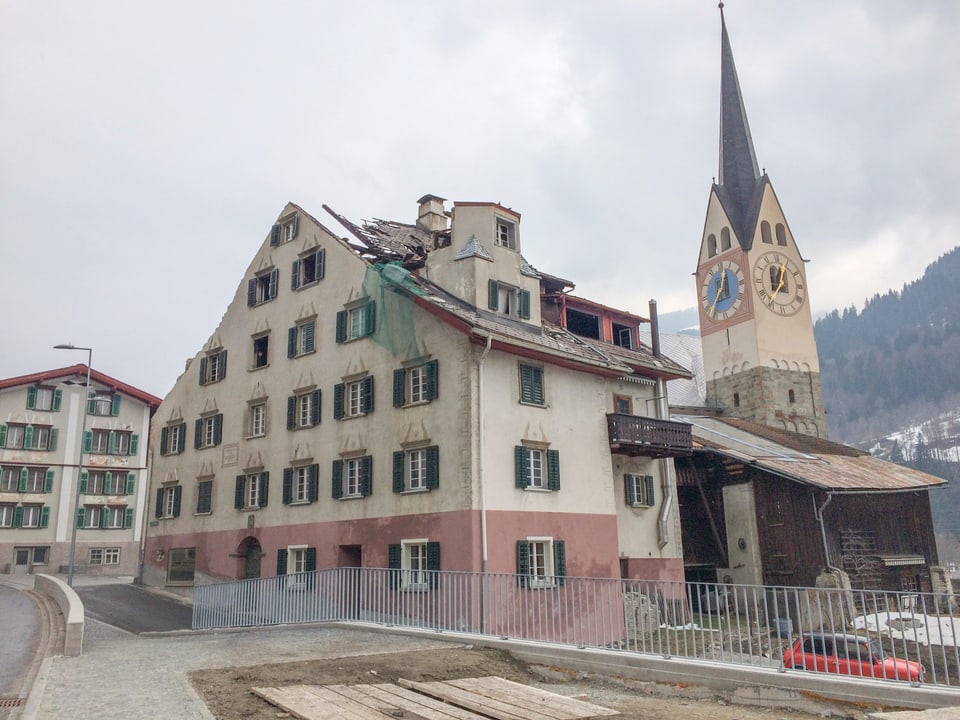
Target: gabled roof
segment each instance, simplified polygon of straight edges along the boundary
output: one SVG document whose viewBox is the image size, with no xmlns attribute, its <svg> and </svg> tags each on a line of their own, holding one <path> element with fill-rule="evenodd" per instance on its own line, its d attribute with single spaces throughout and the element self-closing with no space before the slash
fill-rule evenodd
<svg viewBox="0 0 960 720">
<path fill-rule="evenodd" d="M 66 379 L 78 379 L 85 383 L 86 379 L 87 367 L 84 363 L 71 366 L 3 379 L 0 379 L 0 390 L 17 387 L 52 383 Z M 91 383 L 95 383 L 105 386 L 114 391 L 122 393 L 139 400 L 154 410 L 160 405 L 161 399 L 137 388 L 91 368 L 90 373 Z"/>
<path fill-rule="evenodd" d="M 923 491 L 946 484 L 942 479 L 879 459 L 850 446 L 733 418 L 672 415 L 673 419 L 691 424 L 695 451 L 710 452 L 794 481 L 835 493 L 883 493 L 909 491 Z"/>
</svg>

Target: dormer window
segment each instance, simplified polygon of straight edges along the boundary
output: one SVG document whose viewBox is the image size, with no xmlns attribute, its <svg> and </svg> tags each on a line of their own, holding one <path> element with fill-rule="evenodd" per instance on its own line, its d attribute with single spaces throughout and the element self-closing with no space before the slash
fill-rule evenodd
<svg viewBox="0 0 960 720">
<path fill-rule="evenodd" d="M 495 280 L 488 280 L 488 305 L 489 309 L 503 315 L 511 316 L 526 319 L 530 319 L 530 292 Z"/>
<path fill-rule="evenodd" d="M 516 225 L 511 222 L 497 216 L 496 221 L 496 226 L 495 245 L 515 250 L 516 248 Z"/>
<path fill-rule="evenodd" d="M 612 325 L 613 336 L 612 340 L 615 345 L 626 348 L 631 349 L 635 347 L 632 328 L 628 326 L 619 324 L 614 322 Z"/>
</svg>

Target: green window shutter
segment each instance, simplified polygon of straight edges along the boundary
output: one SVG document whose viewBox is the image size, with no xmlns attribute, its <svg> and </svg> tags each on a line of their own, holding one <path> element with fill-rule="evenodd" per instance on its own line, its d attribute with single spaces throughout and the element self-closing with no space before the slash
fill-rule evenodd
<svg viewBox="0 0 960 720">
<path fill-rule="evenodd" d="M 305 552 L 305 572 L 311 572 L 316 570 L 316 547 L 308 547 Z"/>
<path fill-rule="evenodd" d="M 402 451 L 395 451 L 393 454 L 393 492 L 400 493 L 404 490 L 404 465 L 405 453 Z"/>
<path fill-rule="evenodd" d="M 169 427 L 164 427 L 161 429 L 160 444 L 160 454 L 163 455 L 167 454 L 169 431 Z"/>
<path fill-rule="evenodd" d="M 269 492 L 269 471 L 265 471 L 260 474 L 259 482 L 260 484 L 260 490 L 259 507 L 263 508 L 268 506 Z"/>
<path fill-rule="evenodd" d="M 105 478 L 103 488 L 103 494 L 108 495 L 113 494 L 113 473 L 109 471 L 105 473 Z"/>
<path fill-rule="evenodd" d="M 318 498 L 319 470 L 319 464 L 314 464 L 309 467 L 308 476 L 308 499 L 310 503 L 317 502 Z"/>
<path fill-rule="evenodd" d="M 321 248 L 315 255 L 315 278 L 318 280 L 323 279 L 325 272 L 325 249 Z"/>
<path fill-rule="evenodd" d="M 202 418 L 198 418 L 195 423 L 195 441 L 194 445 L 195 449 L 201 448 L 202 440 Z"/>
<path fill-rule="evenodd" d="M 367 375 L 361 382 L 361 412 L 366 413 L 372 412 L 374 408 L 374 375 Z"/>
<path fill-rule="evenodd" d="M 388 544 L 388 568 L 390 571 L 390 585 L 391 589 L 395 590 L 399 588 L 402 574 L 402 549 L 400 544 Z"/>
<path fill-rule="evenodd" d="M 304 352 L 313 352 L 315 348 L 315 321 L 311 321 L 301 326 L 301 331 L 304 334 L 303 345 Z"/>
<path fill-rule="evenodd" d="M 361 494 L 364 497 L 368 496 L 372 494 L 372 456 L 367 455 L 360 458 Z"/>
<path fill-rule="evenodd" d="M 129 529 L 133 527 L 134 519 L 134 511 L 131 507 L 124 510 L 124 528 Z"/>
<path fill-rule="evenodd" d="M 342 384 L 336 384 L 334 388 L 334 407 L 333 411 L 335 421 L 344 418 L 344 401 L 345 385 L 341 383 Z"/>
<path fill-rule="evenodd" d="M 623 478 L 624 484 L 625 501 L 628 506 L 632 506 L 636 501 L 636 497 L 634 483 L 631 475 L 625 474 Z"/>
<path fill-rule="evenodd" d="M 277 574 L 278 576 L 287 574 L 287 558 L 288 552 L 286 548 L 282 548 L 277 550 Z"/>
<path fill-rule="evenodd" d="M 225 348 L 218 353 L 220 357 L 220 371 L 219 380 L 225 378 L 227 371 L 227 359 L 228 353 Z"/>
<path fill-rule="evenodd" d="M 127 476 L 124 490 L 126 495 L 130 495 L 134 494 L 136 482 L 136 473 L 132 472 L 128 472 Z"/>
<path fill-rule="evenodd" d="M 403 407 L 405 400 L 406 371 L 402 368 L 398 368 L 393 371 L 393 407 Z"/>
<path fill-rule="evenodd" d="M 22 467 L 19 474 L 19 480 L 18 491 L 22 493 L 26 492 L 29 475 L 28 469 L 26 467 Z"/>
<path fill-rule="evenodd" d="M 76 527 L 81 528 L 83 527 L 85 515 L 85 508 L 81 507 L 77 511 L 76 518 L 75 523 L 76 521 Z"/>
<path fill-rule="evenodd" d="M 85 453 L 90 453 L 92 450 L 92 445 L 93 431 L 88 430 L 84 432 L 83 445 L 83 449 Z"/>
<path fill-rule="evenodd" d="M 108 434 L 108 446 L 107 453 L 113 455 L 111 454 L 116 454 L 116 435 L 115 431 L 111 430 Z"/>
<path fill-rule="evenodd" d="M 297 327 L 295 326 L 288 329 L 288 348 L 287 350 L 288 358 L 293 358 L 296 356 L 297 342 Z"/>
<path fill-rule="evenodd" d="M 530 310 L 531 296 L 529 291 L 521 290 L 519 293 L 519 316 L 523 319 L 530 319 Z"/>
<path fill-rule="evenodd" d="M 222 440 L 222 428 L 223 414 L 221 413 L 214 416 L 214 444 L 219 445 Z"/>
<path fill-rule="evenodd" d="M 235 481 L 235 509 L 241 509 L 245 506 L 244 499 L 244 492 L 246 479 L 244 475 L 237 475 Z"/>
<path fill-rule="evenodd" d="M 62 398 L 62 391 L 59 389 L 55 389 L 53 395 L 53 399 L 52 410 L 55 412 L 59 412 L 61 408 Z"/>
<path fill-rule="evenodd" d="M 499 284 L 496 280 L 488 280 L 488 308 L 493 311 L 498 311 L 498 304 Z"/>
<path fill-rule="evenodd" d="M 529 543 L 524 540 L 518 540 L 516 547 L 518 586 L 525 587 L 528 585 L 530 568 L 529 563 Z"/>
<path fill-rule="evenodd" d="M 293 468 L 284 468 L 282 475 L 282 504 L 289 505 L 292 501 L 292 486 Z"/>
<path fill-rule="evenodd" d="M 254 278 L 248 280 L 248 288 L 247 299 L 248 307 L 252 307 L 256 305 L 256 279 Z M 200 384 L 203 384 L 202 379 Z M 203 374 L 201 370 L 201 377 Z"/>
<path fill-rule="evenodd" d="M 202 386 L 206 384 L 207 378 L 207 373 L 208 357 L 205 355 L 201 357 L 200 364 L 200 375 L 199 384 Z"/>
<path fill-rule="evenodd" d="M 24 431 L 23 449 L 33 449 L 33 443 L 34 429 L 32 425 L 27 425 Z"/>
<path fill-rule="evenodd" d="M 270 239 L 269 246 L 275 246 L 279 245 L 281 237 L 281 231 L 282 229 L 280 224 L 274 224 L 271 229 Z"/>
<path fill-rule="evenodd" d="M 515 446 L 515 487 L 521 489 L 528 487 L 529 459 L 527 450 L 522 446 Z"/>
<path fill-rule="evenodd" d="M 186 431 L 187 425 L 185 421 L 179 424 L 179 436 L 178 440 L 177 447 L 170 449 L 174 452 L 178 453 L 182 453 L 184 449 L 185 445 Z"/>
<path fill-rule="evenodd" d="M 35 409 L 37 391 L 37 387 L 31 385 L 28 389 L 26 408 L 31 410 Z"/>
<path fill-rule="evenodd" d="M 88 489 L 89 477 L 89 472 L 85 470 L 80 473 L 80 477 L 79 488 L 80 493 L 87 493 Z"/>
<path fill-rule="evenodd" d="M 44 492 L 48 493 L 52 492 L 53 488 L 54 478 L 54 470 L 48 469 L 45 474 Z"/>
<path fill-rule="evenodd" d="M 49 524 L 50 507 L 44 505 L 41 509 L 39 521 L 39 528 L 47 528 Z"/>
<path fill-rule="evenodd" d="M 332 466 L 332 495 L 333 499 L 339 499 L 343 497 L 342 481 L 343 461 L 339 459 L 333 461 Z"/>
<path fill-rule="evenodd" d="M 311 425 L 317 425 L 320 421 L 321 399 L 321 391 L 318 389 L 311 392 L 311 408 L 310 419 Z"/>
<path fill-rule="evenodd" d="M 277 293 L 279 274 L 279 270 L 275 268 L 271 272 L 269 277 L 268 294 L 269 299 L 272 299 L 276 297 Z"/>
<path fill-rule="evenodd" d="M 554 560 L 554 574 L 559 585 L 564 585 L 566 574 L 565 544 L 563 540 L 556 540 L 553 542 Z"/>
<path fill-rule="evenodd" d="M 58 441 L 58 428 L 51 428 L 49 434 L 48 451 L 55 451 L 57 447 Z"/>
<path fill-rule="evenodd" d="M 121 396 L 118 394 L 114 394 L 111 399 L 111 416 L 117 417 L 119 414 L 121 403 Z"/>
<path fill-rule="evenodd" d="M 180 514 L 181 508 L 182 490 L 182 486 L 178 485 L 174 487 L 174 501 L 173 516 L 177 518 Z"/>
<path fill-rule="evenodd" d="M 6 447 L 7 428 L 7 424 L 0 424 L 0 448 Z"/>
<path fill-rule="evenodd" d="M 296 290 L 300 285 L 300 271 L 301 261 L 298 259 L 293 261 L 292 265 L 291 276 L 291 289 Z"/>
<path fill-rule="evenodd" d="M 297 399 L 295 395 L 293 395 L 288 397 L 287 404 L 287 422 L 286 424 L 287 430 L 292 430 L 295 428 L 296 416 L 296 405 Z"/>
<path fill-rule="evenodd" d="M 159 518 L 162 516 L 162 512 L 163 498 L 164 492 L 163 488 L 157 488 L 156 492 L 155 509 L 155 518 Z"/>
<path fill-rule="evenodd" d="M 654 480 L 652 476 L 645 476 L 644 481 L 646 496 L 646 505 L 653 507 L 655 504 L 655 493 Z"/>
<path fill-rule="evenodd" d="M 434 359 L 427 363 L 426 368 L 426 377 L 425 396 L 428 401 L 432 401 L 438 397 L 438 360 Z"/>
<path fill-rule="evenodd" d="M 342 343 L 346 341 L 346 322 L 347 314 L 345 310 L 337 311 L 336 320 L 336 343 Z"/>
<path fill-rule="evenodd" d="M 431 589 L 436 589 L 439 583 L 440 559 L 440 542 L 428 542 L 426 550 L 427 569 L 430 573 L 429 578 L 429 584 Z"/>
<path fill-rule="evenodd" d="M 100 522 L 99 527 L 102 529 L 107 529 L 107 526 L 109 518 L 109 510 L 107 506 L 102 506 L 100 514 Z"/>
<path fill-rule="evenodd" d="M 426 447 L 426 484 L 428 489 L 437 489 L 439 486 L 439 449 L 437 445 Z"/>
<path fill-rule="evenodd" d="M 292 221 L 292 225 L 291 240 L 297 237 L 299 226 L 299 215 L 294 215 Z"/>
<path fill-rule="evenodd" d="M 364 335 L 371 335 L 375 332 L 376 318 L 376 303 L 372 301 L 363 306 L 364 318 L 364 325 L 365 331 Z"/>
<path fill-rule="evenodd" d="M 95 393 L 91 393 L 88 395 L 87 406 L 87 414 L 91 415 L 95 414 L 95 410 L 96 406 L 95 401 Z"/>
<path fill-rule="evenodd" d="M 14 508 L 13 527 L 17 528 L 21 527 L 22 523 L 22 514 L 23 510 L 22 506 L 18 505 Z"/>
<path fill-rule="evenodd" d="M 136 434 L 131 434 L 129 446 L 129 453 L 132 457 L 137 454 L 138 448 L 139 436 Z"/>
<path fill-rule="evenodd" d="M 546 451 L 548 476 L 548 489 L 554 491 L 560 490 L 560 474 L 559 451 L 554 449 L 550 449 Z"/>
</svg>

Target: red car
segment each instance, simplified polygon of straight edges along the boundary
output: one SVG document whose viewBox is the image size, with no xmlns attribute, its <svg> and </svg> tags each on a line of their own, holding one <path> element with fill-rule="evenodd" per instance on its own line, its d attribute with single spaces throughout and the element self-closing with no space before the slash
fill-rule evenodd
<svg viewBox="0 0 960 720">
<path fill-rule="evenodd" d="M 909 681 L 916 683 L 922 682 L 924 674 L 923 666 L 915 661 L 887 656 L 878 640 L 863 636 L 838 633 L 809 632 L 803 634 L 791 648 L 785 652 L 783 660 L 784 667 L 837 674 Z"/>
</svg>

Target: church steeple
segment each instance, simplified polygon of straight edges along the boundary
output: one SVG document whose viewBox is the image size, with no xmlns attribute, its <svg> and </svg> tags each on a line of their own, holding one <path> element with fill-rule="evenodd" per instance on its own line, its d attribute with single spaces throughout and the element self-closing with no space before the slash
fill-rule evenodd
<svg viewBox="0 0 960 720">
<path fill-rule="evenodd" d="M 741 244 L 749 248 L 753 228 L 752 217 L 758 209 L 760 174 L 724 17 L 722 1 L 720 5 L 722 34 L 721 43 L 721 104 L 719 170 L 718 192 L 730 217 Z"/>
</svg>

